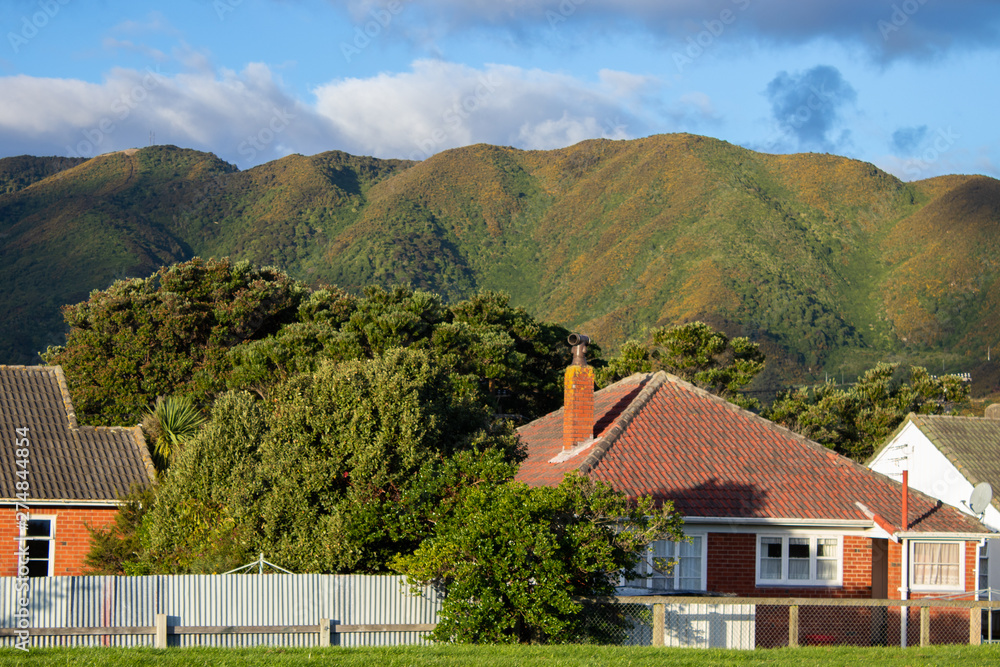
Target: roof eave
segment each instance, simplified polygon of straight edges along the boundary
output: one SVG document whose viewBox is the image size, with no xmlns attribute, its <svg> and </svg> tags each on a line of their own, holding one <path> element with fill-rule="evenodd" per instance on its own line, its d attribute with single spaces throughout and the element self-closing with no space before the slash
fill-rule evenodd
<svg viewBox="0 0 1000 667">
<path fill-rule="evenodd" d="M 960 532 L 925 532 L 907 531 L 905 532 L 898 532 L 894 535 L 901 539 L 917 539 L 925 541 L 968 540 L 995 539 L 1000 537 L 1000 533 L 982 533 Z"/>
<path fill-rule="evenodd" d="M 121 500 L 113 499 L 47 499 L 33 498 L 23 501 L 18 499 L 4 498 L 0 498 L 0 505 L 20 505 L 28 508 L 43 507 L 66 506 L 90 506 L 121 507 L 127 503 Z"/>
<path fill-rule="evenodd" d="M 870 528 L 874 525 L 871 520 L 864 519 L 798 518 L 752 517 L 721 517 L 683 516 L 684 524 L 710 524 L 782 526 L 821 527 L 846 528 Z"/>
</svg>

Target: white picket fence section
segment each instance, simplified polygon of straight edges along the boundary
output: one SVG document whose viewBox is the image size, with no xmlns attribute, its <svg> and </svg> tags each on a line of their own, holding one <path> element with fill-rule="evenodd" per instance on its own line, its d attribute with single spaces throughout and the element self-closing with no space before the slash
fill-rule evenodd
<svg viewBox="0 0 1000 667">
<path fill-rule="evenodd" d="M 430 587 L 418 596 L 410 595 L 402 577 L 354 575 L 264 575 L 165 575 L 138 577 L 91 576 L 31 578 L 27 609 L 30 628 L 118 628 L 155 626 L 157 614 L 167 614 L 170 626 L 318 626 L 322 619 L 330 619 L 330 625 L 424 625 L 436 623 L 441 603 Z M 170 645 L 250 646 L 257 645 L 292 646 L 315 646 L 320 640 L 319 632 L 253 634 L 171 635 Z M 88 645 L 129 646 L 153 646 L 153 635 L 31 636 L 30 646 Z M 331 644 L 349 646 L 427 644 L 426 632 L 375 632 L 332 633 Z M 23 608 L 17 596 L 17 578 L 0 576 L 0 628 L 17 628 L 16 610 Z M 0 646 L 14 646 L 15 637 L 0 637 Z"/>
</svg>

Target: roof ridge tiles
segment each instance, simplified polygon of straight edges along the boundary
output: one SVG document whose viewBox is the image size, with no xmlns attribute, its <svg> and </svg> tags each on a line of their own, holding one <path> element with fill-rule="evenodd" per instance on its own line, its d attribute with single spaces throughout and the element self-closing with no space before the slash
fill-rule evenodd
<svg viewBox="0 0 1000 667">
<path fill-rule="evenodd" d="M 584 460 L 579 469 L 583 474 L 589 473 L 601 460 L 607 452 L 628 428 L 632 421 L 667 380 L 667 374 L 663 371 L 657 371 L 649 380 L 647 384 L 630 404 L 615 419 L 611 427 L 599 438 L 595 440 L 591 454 Z M 635 378 L 635 374 L 624 379 Z"/>
</svg>

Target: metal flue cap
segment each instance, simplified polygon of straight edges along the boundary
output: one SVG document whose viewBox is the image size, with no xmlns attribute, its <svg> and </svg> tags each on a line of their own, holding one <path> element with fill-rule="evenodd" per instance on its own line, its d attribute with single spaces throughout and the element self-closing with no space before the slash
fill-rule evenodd
<svg viewBox="0 0 1000 667">
<path fill-rule="evenodd" d="M 576 333 L 571 333 L 568 337 L 568 343 L 572 346 L 573 354 L 572 364 L 575 366 L 587 366 L 586 356 L 587 350 L 587 346 L 590 341 L 588 336 Z"/>
</svg>

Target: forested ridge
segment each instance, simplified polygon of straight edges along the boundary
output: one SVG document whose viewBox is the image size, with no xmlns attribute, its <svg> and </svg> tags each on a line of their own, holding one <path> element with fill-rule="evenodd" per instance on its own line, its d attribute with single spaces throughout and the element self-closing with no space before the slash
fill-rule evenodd
<svg viewBox="0 0 1000 667">
<path fill-rule="evenodd" d="M 0 341 L 4 361 L 35 363 L 45 347 L 62 342 L 66 330 L 59 309 L 120 278 L 148 276 L 160 267 L 197 256 L 242 258 L 261 266 L 272 265 L 313 286 L 328 284 L 358 295 L 367 286 L 409 284 L 456 302 L 483 289 L 502 290 L 535 317 L 589 333 L 609 350 L 649 328 L 699 320 L 761 344 L 772 362 L 765 374 L 771 386 L 832 376 L 854 378 L 883 358 L 992 379 L 993 369 L 977 366 L 1000 336 L 996 299 L 1000 182 L 981 176 L 949 176 L 906 184 L 866 163 L 824 154 L 765 155 L 706 137 L 678 133 L 628 141 L 592 140 L 554 151 L 525 151 L 482 144 L 443 152 L 419 163 L 352 156 L 341 152 L 290 156 L 243 172 L 208 154 L 165 145 L 104 155 L 83 162 L 54 158 L 0 159 L 0 211 L 2 304 L 7 324 Z"/>
</svg>

